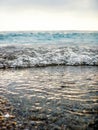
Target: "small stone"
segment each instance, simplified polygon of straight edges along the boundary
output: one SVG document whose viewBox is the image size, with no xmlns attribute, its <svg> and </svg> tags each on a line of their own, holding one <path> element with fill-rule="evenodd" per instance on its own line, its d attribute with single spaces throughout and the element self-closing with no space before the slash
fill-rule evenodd
<svg viewBox="0 0 98 130">
<path fill-rule="evenodd" d="M 93 80 L 91 78 L 87 78 L 86 80 Z"/>
<path fill-rule="evenodd" d="M 9 118 L 11 116 L 7 113 L 8 114 L 4 115 L 5 118 Z"/>
<path fill-rule="evenodd" d="M 64 88 L 68 86 L 63 86 L 63 85 L 59 87 Z"/>
<path fill-rule="evenodd" d="M 6 130 L 7 129 L 4 125 L 2 128 L 2 130 Z"/>
<path fill-rule="evenodd" d="M 52 122 L 55 122 L 59 119 L 57 117 L 53 117 L 52 120 Z"/>
<path fill-rule="evenodd" d="M 35 126 L 36 124 L 36 122 L 34 121 L 30 121 L 30 125 Z"/>
<path fill-rule="evenodd" d="M 56 125 L 54 125 L 52 129 L 53 130 L 61 130 L 61 127 L 60 127 Z"/>
<path fill-rule="evenodd" d="M 86 130 L 86 125 L 81 125 L 83 126 L 79 125 L 75 125 L 73 124 L 69 127 L 73 130 Z"/>
<path fill-rule="evenodd" d="M 17 123 L 16 122 L 12 122 L 12 125 L 15 126 L 16 126 Z"/>
</svg>

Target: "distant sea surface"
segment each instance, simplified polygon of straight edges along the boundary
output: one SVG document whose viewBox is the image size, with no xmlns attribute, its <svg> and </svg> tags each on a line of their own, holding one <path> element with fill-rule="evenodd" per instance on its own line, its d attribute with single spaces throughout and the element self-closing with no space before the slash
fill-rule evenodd
<svg viewBox="0 0 98 130">
<path fill-rule="evenodd" d="M 0 32 L 0 44 L 59 44 L 76 45 L 98 45 L 98 32 L 83 32 L 83 31 L 81 32 L 67 31 L 63 32 L 65 31 L 59 31 L 55 32 L 57 31 L 50 32 L 46 31 L 48 32 L 43 32 L 39 31 L 41 32 Z"/>
<path fill-rule="evenodd" d="M 63 31 L 43 32 L 39 31 L 41 32 L 0 32 L 0 68 L 4 68 L 23 67 L 45 66 L 56 65 L 98 65 L 98 32 L 85 32 Z"/>
</svg>

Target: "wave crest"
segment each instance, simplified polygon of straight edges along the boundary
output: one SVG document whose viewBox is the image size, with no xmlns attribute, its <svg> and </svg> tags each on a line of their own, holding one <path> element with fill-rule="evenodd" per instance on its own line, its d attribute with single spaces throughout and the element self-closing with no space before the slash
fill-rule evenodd
<svg viewBox="0 0 98 130">
<path fill-rule="evenodd" d="M 0 68 L 15 68 L 26 67 L 43 66 L 61 65 L 96 65 L 97 67 L 98 63 L 98 47 L 72 47 L 66 46 L 60 47 L 30 47 L 24 47 L 11 46 L 7 47 L 0 47 Z"/>
</svg>

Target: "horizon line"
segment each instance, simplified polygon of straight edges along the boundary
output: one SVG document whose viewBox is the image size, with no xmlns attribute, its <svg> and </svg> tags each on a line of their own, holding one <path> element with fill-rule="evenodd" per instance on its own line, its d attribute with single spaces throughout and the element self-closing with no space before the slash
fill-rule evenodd
<svg viewBox="0 0 98 130">
<path fill-rule="evenodd" d="M 58 31 L 63 32 L 68 32 L 66 31 L 71 32 L 98 32 L 98 30 L 81 30 L 75 29 L 77 30 L 3 30 L 1 31 L 0 29 L 0 32 L 60 32 Z"/>
</svg>

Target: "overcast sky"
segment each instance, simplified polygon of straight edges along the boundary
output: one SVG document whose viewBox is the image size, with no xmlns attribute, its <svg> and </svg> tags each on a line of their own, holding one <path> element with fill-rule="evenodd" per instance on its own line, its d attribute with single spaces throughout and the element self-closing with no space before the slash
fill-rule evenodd
<svg viewBox="0 0 98 130">
<path fill-rule="evenodd" d="M 0 0 L 0 31 L 27 30 L 98 30 L 98 0 Z"/>
</svg>

